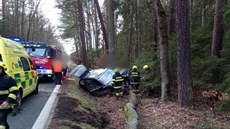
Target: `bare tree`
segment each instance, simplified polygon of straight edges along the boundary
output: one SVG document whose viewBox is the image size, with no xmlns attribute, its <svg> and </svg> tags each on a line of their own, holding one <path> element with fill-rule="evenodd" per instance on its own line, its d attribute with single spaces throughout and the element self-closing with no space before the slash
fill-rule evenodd
<svg viewBox="0 0 230 129">
<path fill-rule="evenodd" d="M 85 21 L 83 9 L 82 0 L 78 0 L 77 3 L 79 15 L 78 15 L 79 17 L 78 18 L 80 26 L 80 37 L 82 45 L 82 59 L 85 66 L 88 66 L 87 56 L 86 51 L 85 36 Z"/>
<path fill-rule="evenodd" d="M 22 0 L 22 6 L 21 19 L 21 30 L 20 35 L 21 37 L 25 37 L 25 1 L 27 0 Z"/>
<path fill-rule="evenodd" d="M 95 7 L 94 12 L 94 24 L 96 25 L 93 25 L 94 34 L 95 41 L 96 55 L 98 57 L 99 57 L 99 53 L 98 49 L 99 43 L 99 37 L 98 39 L 99 33 L 98 18 L 97 19 L 97 15 L 98 17 L 96 7 L 94 6 Z M 93 20 L 92 23 L 93 24 Z"/>
<path fill-rule="evenodd" d="M 30 41 L 31 39 L 31 34 L 34 21 L 35 15 L 37 13 L 39 5 L 40 5 L 41 0 L 39 0 L 35 3 L 34 1 L 31 1 L 30 5 L 31 3 L 31 6 L 29 16 L 29 20 L 27 32 L 27 39 L 26 37 L 27 41 Z"/>
<path fill-rule="evenodd" d="M 20 18 L 19 13 L 19 0 L 15 0 L 15 6 L 14 19 L 14 28 L 17 36 L 18 35 L 19 35 L 20 30 L 19 26 L 20 28 L 19 23 L 19 16 Z"/>
<path fill-rule="evenodd" d="M 157 14 L 157 18 L 159 30 L 160 40 L 160 57 L 161 75 L 161 101 L 165 101 L 168 97 L 169 88 L 170 84 L 170 80 L 169 65 L 168 48 L 168 38 L 167 23 L 166 14 L 164 9 L 162 5 L 160 0 L 157 0 L 155 5 Z"/>
<path fill-rule="evenodd" d="M 2 33 L 5 34 L 6 18 L 6 1 L 4 0 L 2 0 L 2 18 L 3 16 L 2 20 L 3 24 L 2 25 Z"/>
<path fill-rule="evenodd" d="M 94 0 L 97 10 L 97 11 L 101 25 L 102 30 L 103 34 L 104 41 L 105 43 L 106 53 L 109 54 L 108 52 L 109 48 L 108 38 L 107 35 L 105 25 L 104 23 L 102 14 L 100 8 L 98 1 L 99 0 Z"/>
</svg>

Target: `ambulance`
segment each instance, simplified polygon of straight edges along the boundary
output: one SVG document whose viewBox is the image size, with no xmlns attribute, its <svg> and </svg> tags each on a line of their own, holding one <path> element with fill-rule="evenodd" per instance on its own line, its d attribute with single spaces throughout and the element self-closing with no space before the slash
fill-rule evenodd
<svg viewBox="0 0 230 129">
<path fill-rule="evenodd" d="M 18 108 L 20 108 L 21 104 L 21 99 L 30 94 L 31 93 L 38 93 L 38 85 L 39 87 L 38 76 L 36 70 L 36 69 L 27 52 L 23 46 L 19 43 L 18 43 L 6 38 L 4 38 L 0 36 L 0 61 L 1 61 L 5 64 L 7 69 L 6 72 L 8 75 L 15 79 L 15 82 L 16 80 L 19 91 L 19 92 L 17 96 L 17 100 Z"/>
</svg>

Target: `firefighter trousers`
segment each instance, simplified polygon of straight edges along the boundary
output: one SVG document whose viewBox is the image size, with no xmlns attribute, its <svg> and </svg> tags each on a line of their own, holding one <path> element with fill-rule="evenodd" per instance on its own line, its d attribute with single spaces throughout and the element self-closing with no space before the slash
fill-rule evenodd
<svg viewBox="0 0 230 129">
<path fill-rule="evenodd" d="M 9 129 L 10 128 L 8 123 L 7 122 L 7 117 L 10 112 L 10 109 L 0 109 L 0 129 Z"/>
<path fill-rule="evenodd" d="M 55 72 L 55 85 L 61 85 L 61 82 L 62 72 Z"/>
</svg>

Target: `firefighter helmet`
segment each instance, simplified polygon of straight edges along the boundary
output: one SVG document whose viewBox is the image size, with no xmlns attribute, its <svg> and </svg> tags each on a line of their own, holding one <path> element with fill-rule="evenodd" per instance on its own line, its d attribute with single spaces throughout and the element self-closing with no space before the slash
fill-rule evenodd
<svg viewBox="0 0 230 129">
<path fill-rule="evenodd" d="M 148 65 L 144 65 L 143 68 L 145 70 L 149 68 Z"/>
<path fill-rule="evenodd" d="M 133 69 L 137 69 L 137 66 L 135 65 L 131 68 Z"/>
<path fill-rule="evenodd" d="M 115 74 L 117 72 L 119 72 L 118 68 L 115 68 L 114 70 Z"/>
</svg>

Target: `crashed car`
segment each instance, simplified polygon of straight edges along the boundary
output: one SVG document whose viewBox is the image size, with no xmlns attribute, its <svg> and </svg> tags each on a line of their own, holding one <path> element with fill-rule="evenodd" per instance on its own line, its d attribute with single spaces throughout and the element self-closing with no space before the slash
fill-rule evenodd
<svg viewBox="0 0 230 129">
<path fill-rule="evenodd" d="M 83 65 L 77 65 L 70 73 L 70 75 L 79 79 L 79 86 L 83 89 L 91 93 L 92 95 L 97 96 L 102 96 L 111 92 L 112 88 L 112 78 L 114 74 L 114 71 L 111 69 L 106 68 L 104 69 L 100 69 L 90 70 Z"/>
</svg>

